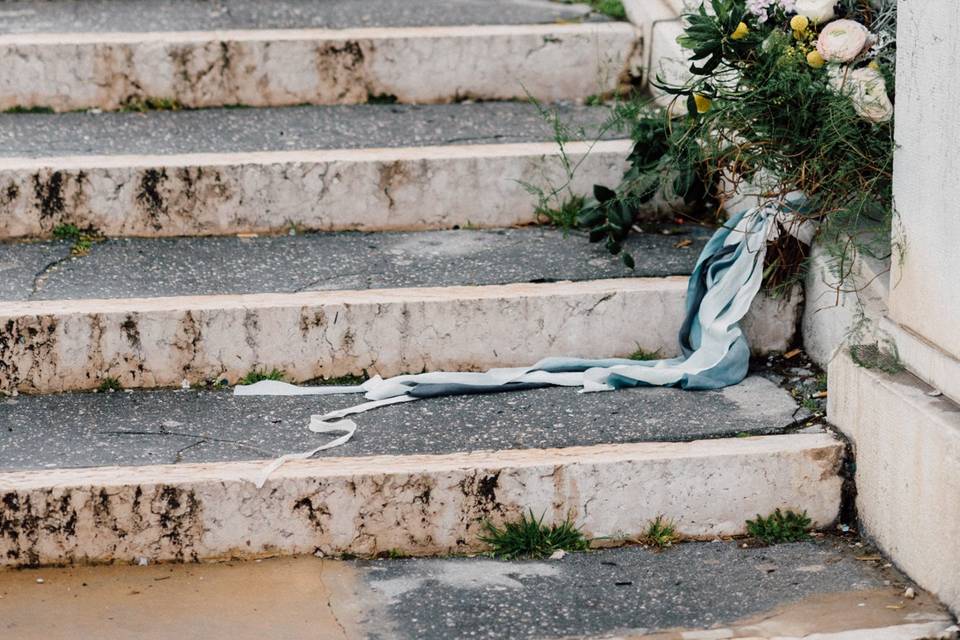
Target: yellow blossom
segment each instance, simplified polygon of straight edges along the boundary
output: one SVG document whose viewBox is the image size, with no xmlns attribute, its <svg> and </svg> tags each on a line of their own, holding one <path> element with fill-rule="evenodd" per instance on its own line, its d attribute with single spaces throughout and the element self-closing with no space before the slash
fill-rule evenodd
<svg viewBox="0 0 960 640">
<path fill-rule="evenodd" d="M 790 21 L 790 27 L 794 30 L 795 34 L 802 34 L 807 31 L 809 24 L 809 19 L 802 15 L 795 15 Z"/>
<path fill-rule="evenodd" d="M 807 54 L 806 59 L 809 66 L 815 69 L 819 69 L 823 67 L 826 61 L 821 54 L 816 49 Z"/>
<path fill-rule="evenodd" d="M 708 98 L 700 94 L 694 94 L 694 99 L 696 106 L 697 111 L 699 114 L 703 114 L 710 110 L 712 105 L 712 101 Z"/>
<path fill-rule="evenodd" d="M 872 60 L 867 66 L 871 69 L 875 71 L 879 71 L 880 70 L 880 66 L 877 62 L 876 60 Z"/>
<path fill-rule="evenodd" d="M 740 22 L 737 27 L 735 31 L 730 36 L 732 40 L 740 40 L 744 38 L 748 35 L 749 31 L 748 27 L 744 22 Z"/>
</svg>

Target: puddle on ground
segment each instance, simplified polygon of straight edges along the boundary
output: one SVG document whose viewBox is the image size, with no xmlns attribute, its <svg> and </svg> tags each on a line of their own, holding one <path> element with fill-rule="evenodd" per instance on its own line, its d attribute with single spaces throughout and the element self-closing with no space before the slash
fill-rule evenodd
<svg viewBox="0 0 960 640">
<path fill-rule="evenodd" d="M 254 639 L 287 640 L 340 640 L 361 638 L 355 588 L 358 582 L 351 564 L 307 557 L 209 564 L 131 566 L 127 565 L 0 571 L 0 637 L 21 640 L 75 640 L 79 638 L 115 639 L 238 640 Z"/>
</svg>

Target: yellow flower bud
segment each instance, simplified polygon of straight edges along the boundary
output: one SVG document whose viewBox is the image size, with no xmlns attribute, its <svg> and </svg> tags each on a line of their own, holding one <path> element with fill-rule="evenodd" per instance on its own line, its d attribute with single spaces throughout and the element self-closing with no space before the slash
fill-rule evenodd
<svg viewBox="0 0 960 640">
<path fill-rule="evenodd" d="M 790 21 L 790 25 L 794 32 L 802 34 L 808 29 L 809 25 L 809 19 L 805 16 L 799 15 L 795 15 Z"/>
<path fill-rule="evenodd" d="M 740 40 L 747 36 L 749 32 L 749 30 L 747 26 L 744 22 L 740 22 L 737 27 L 735 31 L 730 36 L 732 40 Z"/>
<path fill-rule="evenodd" d="M 807 54 L 806 59 L 809 66 L 815 69 L 819 69 L 823 67 L 826 61 L 821 54 L 816 49 Z"/>
<path fill-rule="evenodd" d="M 699 114 L 703 114 L 710 110 L 712 105 L 712 101 L 708 98 L 702 95 L 698 94 L 694 94 L 694 99 L 696 106 L 697 111 Z"/>
<path fill-rule="evenodd" d="M 876 60 L 872 60 L 868 65 L 868 69 L 869 68 L 875 71 L 879 71 L 880 70 L 880 66 L 877 62 Z"/>
</svg>

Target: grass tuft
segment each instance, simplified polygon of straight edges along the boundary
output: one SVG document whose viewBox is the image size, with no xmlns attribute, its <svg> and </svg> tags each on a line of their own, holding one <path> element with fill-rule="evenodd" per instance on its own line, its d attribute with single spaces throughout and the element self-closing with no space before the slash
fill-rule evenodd
<svg viewBox="0 0 960 640">
<path fill-rule="evenodd" d="M 808 540 L 812 522 L 805 510 L 801 515 L 789 509 L 784 513 L 778 508 L 769 516 L 765 518 L 758 514 L 756 520 L 748 520 L 746 524 L 749 535 L 767 545 Z"/>
<path fill-rule="evenodd" d="M 103 379 L 98 387 L 98 391 L 103 392 L 117 391 L 122 390 L 122 386 L 118 379 L 111 377 L 107 377 Z"/>
<path fill-rule="evenodd" d="M 52 234 L 55 239 L 69 241 L 73 243 L 71 250 L 71 255 L 75 257 L 80 257 L 88 255 L 94 243 L 102 241 L 103 237 L 97 232 L 93 230 L 84 231 L 73 224 L 60 224 L 53 228 Z"/>
<path fill-rule="evenodd" d="M 657 517 L 651 520 L 641 541 L 645 544 L 662 549 L 669 547 L 679 540 L 674 523 L 670 520 L 659 514 Z"/>
<path fill-rule="evenodd" d="M 565 230 L 576 228 L 577 224 L 577 216 L 584 206 L 585 200 L 583 196 L 575 195 L 571 195 L 566 198 L 557 206 L 551 205 L 546 202 L 542 202 L 537 205 L 536 214 L 538 220 Z"/>
<path fill-rule="evenodd" d="M 134 97 L 130 97 L 122 106 L 120 111 L 125 112 L 169 111 L 178 111 L 185 108 L 177 99 L 148 97 L 144 98 Z"/>
<path fill-rule="evenodd" d="M 641 361 L 659 360 L 663 357 L 660 350 L 648 351 L 639 346 L 628 358 L 632 360 Z"/>
<path fill-rule="evenodd" d="M 507 523 L 500 529 L 488 521 L 483 524 L 486 534 L 479 536 L 480 541 L 490 546 L 495 557 L 506 559 L 525 558 L 541 558 L 548 557 L 557 550 L 572 551 L 582 551 L 587 549 L 589 544 L 582 532 L 569 519 L 560 524 L 547 526 L 543 524 L 543 515 L 538 520 L 531 510 L 528 516 L 522 514 L 519 520 Z"/>
<path fill-rule="evenodd" d="M 240 385 L 250 385 L 264 380 L 283 381 L 285 378 L 284 372 L 274 369 L 269 372 L 254 370 L 247 373 L 239 382 Z"/>
</svg>

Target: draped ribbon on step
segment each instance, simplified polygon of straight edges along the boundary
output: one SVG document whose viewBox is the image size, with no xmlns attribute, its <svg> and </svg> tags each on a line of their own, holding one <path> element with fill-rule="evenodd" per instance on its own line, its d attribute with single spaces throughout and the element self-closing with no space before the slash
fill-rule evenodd
<svg viewBox="0 0 960 640">
<path fill-rule="evenodd" d="M 304 387 L 277 381 L 263 381 L 250 385 L 235 387 L 234 394 L 241 396 L 267 396 L 364 394 L 367 402 L 321 415 L 312 415 L 309 429 L 317 433 L 344 433 L 338 437 L 310 451 L 282 456 L 265 467 L 254 482 L 261 488 L 271 473 L 288 460 L 307 459 L 321 451 L 344 444 L 353 437 L 358 425 L 347 417 L 384 406 L 439 396 L 493 393 L 555 386 L 580 387 L 582 392 L 599 392 L 639 386 L 670 386 L 693 390 L 723 388 L 740 382 L 747 376 L 750 349 L 739 323 L 747 312 L 761 285 L 767 241 L 778 219 L 782 222 L 803 199 L 797 194 L 791 194 L 785 202 L 764 204 L 734 216 L 712 236 L 702 251 L 689 281 L 686 297 L 686 315 L 679 334 L 680 357 L 648 361 L 621 359 L 546 358 L 529 367 L 491 369 L 485 372 L 434 372 L 388 378 L 374 377 L 360 385 Z"/>
</svg>

